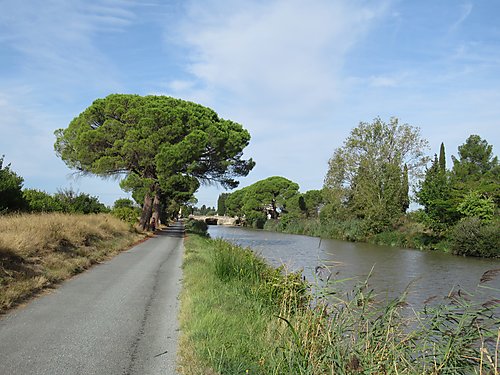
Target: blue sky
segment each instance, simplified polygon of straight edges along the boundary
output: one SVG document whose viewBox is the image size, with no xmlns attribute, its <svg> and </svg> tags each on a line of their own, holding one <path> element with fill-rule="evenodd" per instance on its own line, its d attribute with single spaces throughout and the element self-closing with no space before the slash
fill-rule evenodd
<svg viewBox="0 0 500 375">
<path fill-rule="evenodd" d="M 96 99 L 112 93 L 123 93 L 168 95 L 197 102 L 212 108 L 222 117 L 241 123 L 253 136 L 244 156 L 253 158 L 258 163 L 249 176 L 240 181 L 245 186 L 269 176 L 280 175 L 299 183 L 302 191 L 321 188 L 330 157 L 360 121 L 369 122 L 379 116 L 386 121 L 394 115 L 402 122 L 417 126 L 430 145 L 429 156 L 438 151 L 441 142 L 445 142 L 448 159 L 470 134 L 478 134 L 492 144 L 497 155 L 500 132 L 500 0 L 463 1 L 457 0 L 430 1 L 377 0 L 257 1 L 63 0 L 0 0 L 0 154 L 25 181 L 24 186 L 53 193 L 64 187 L 97 196 L 108 205 L 127 194 L 121 191 L 117 181 L 75 176 L 53 152 L 54 130 L 65 126 Z M 214 206 L 222 189 L 210 186 L 201 188 L 197 195 L 200 204 Z"/>
</svg>

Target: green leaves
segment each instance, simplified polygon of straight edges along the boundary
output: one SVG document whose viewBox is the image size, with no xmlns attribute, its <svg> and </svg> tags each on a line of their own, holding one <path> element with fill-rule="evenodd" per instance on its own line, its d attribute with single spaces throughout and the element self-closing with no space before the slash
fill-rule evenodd
<svg viewBox="0 0 500 375">
<path fill-rule="evenodd" d="M 329 169 L 325 178 L 324 186 L 326 191 L 325 196 L 328 200 L 329 207 L 334 207 L 337 215 L 347 215 L 347 217 L 364 219 L 375 233 L 382 230 L 405 212 L 409 205 L 408 193 L 410 182 L 421 175 L 427 160 L 423 153 L 427 145 L 427 141 L 421 138 L 419 129 L 407 124 L 400 125 L 397 118 L 391 118 L 389 123 L 383 122 L 380 118 L 376 118 L 371 124 L 361 122 L 359 126 L 353 129 L 341 148 L 336 149 L 329 163 Z"/>
<path fill-rule="evenodd" d="M 299 196 L 299 185 L 283 177 L 273 176 L 255 183 L 237 191 L 228 196 L 225 202 L 228 215 L 235 216 L 245 216 L 248 223 L 255 226 L 262 227 L 268 214 L 275 219 L 281 214 L 286 212 L 287 204 L 294 198 Z"/>
<path fill-rule="evenodd" d="M 60 129 L 55 132 L 56 138 L 55 151 L 69 167 L 85 173 L 92 173 L 103 177 L 124 173 L 128 175 L 122 186 L 136 192 L 140 196 L 146 196 L 147 192 L 159 191 L 177 193 L 179 189 L 184 189 L 184 196 L 191 194 L 199 187 L 200 181 L 216 182 L 226 186 L 235 187 L 238 183 L 233 177 L 246 176 L 255 164 L 252 160 L 242 160 L 242 154 L 250 139 L 249 133 L 240 125 L 231 121 L 220 119 L 214 111 L 198 104 L 164 96 L 146 96 L 114 94 L 103 99 L 99 99 L 72 121 L 66 129 Z"/>
<path fill-rule="evenodd" d="M 24 179 L 10 169 L 10 164 L 6 166 L 3 166 L 3 155 L 0 159 L 0 214 L 5 211 L 13 211 L 21 209 L 25 204 L 22 192 L 22 187 Z"/>
</svg>

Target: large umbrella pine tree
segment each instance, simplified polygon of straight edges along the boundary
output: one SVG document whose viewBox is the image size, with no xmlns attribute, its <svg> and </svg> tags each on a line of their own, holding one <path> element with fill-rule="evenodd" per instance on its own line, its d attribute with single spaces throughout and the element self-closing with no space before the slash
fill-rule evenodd
<svg viewBox="0 0 500 375">
<path fill-rule="evenodd" d="M 252 159 L 242 160 L 244 148 L 249 144 L 250 135 L 240 124 L 219 118 L 213 110 L 195 103 L 164 96 L 143 96 L 124 94 L 112 94 L 105 98 L 96 100 L 64 129 L 56 130 L 55 151 L 69 167 L 83 173 L 87 173 L 105 177 L 125 175 L 122 186 L 133 186 L 144 190 L 144 201 L 140 224 L 144 228 L 150 220 L 153 205 L 166 192 L 177 195 L 181 193 L 188 195 L 194 193 L 200 183 L 215 182 L 227 188 L 235 188 L 238 184 L 237 177 L 246 176 L 255 164 Z"/>
</svg>

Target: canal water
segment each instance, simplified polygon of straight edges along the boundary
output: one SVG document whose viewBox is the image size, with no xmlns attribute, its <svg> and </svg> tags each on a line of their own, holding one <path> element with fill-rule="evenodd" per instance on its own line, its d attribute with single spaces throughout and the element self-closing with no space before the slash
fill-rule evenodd
<svg viewBox="0 0 500 375">
<path fill-rule="evenodd" d="M 276 266 L 284 264 L 292 271 L 302 270 L 304 277 L 311 281 L 317 280 L 318 271 L 321 275 L 331 274 L 331 280 L 351 279 L 341 284 L 346 292 L 357 282 L 364 282 L 370 273 L 369 285 L 379 297 L 393 298 L 408 290 L 407 302 L 414 306 L 421 306 L 429 299 L 441 301 L 452 291 L 472 294 L 471 299 L 484 302 L 493 298 L 500 299 L 500 260 L 453 256 L 445 253 L 374 245 L 271 232 L 237 227 L 209 226 L 209 233 L 212 238 L 222 238 L 239 245 L 250 248 Z M 485 271 L 499 269 L 498 274 L 493 280 L 483 283 L 479 282 Z"/>
</svg>

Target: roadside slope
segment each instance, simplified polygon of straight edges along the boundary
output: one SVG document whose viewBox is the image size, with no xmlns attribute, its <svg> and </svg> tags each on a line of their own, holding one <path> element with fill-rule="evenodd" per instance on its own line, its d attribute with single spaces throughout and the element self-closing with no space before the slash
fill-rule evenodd
<svg viewBox="0 0 500 375">
<path fill-rule="evenodd" d="M 0 320 L 0 361 L 3 373 L 14 374 L 138 374 L 175 373 L 175 360 L 178 327 L 177 318 L 178 302 L 177 298 L 180 288 L 182 253 L 183 249 L 182 226 L 178 224 L 163 231 L 153 238 L 82 274 L 65 283 L 52 293 L 35 300 L 24 308 L 13 311 Z"/>
</svg>

